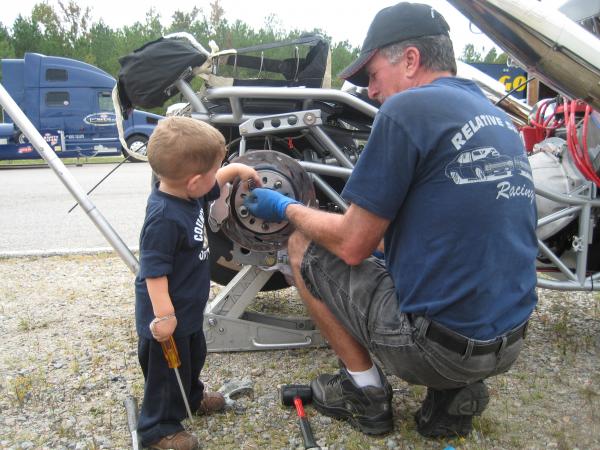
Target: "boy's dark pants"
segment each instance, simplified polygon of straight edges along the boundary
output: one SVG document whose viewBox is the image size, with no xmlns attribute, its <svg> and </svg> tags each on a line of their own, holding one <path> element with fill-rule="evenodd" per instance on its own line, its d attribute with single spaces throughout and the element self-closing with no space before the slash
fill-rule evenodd
<svg viewBox="0 0 600 450">
<path fill-rule="evenodd" d="M 138 356 L 145 380 L 144 397 L 138 422 L 138 429 L 142 446 L 146 447 L 165 436 L 175 433 L 184 429 L 180 422 L 188 416 L 174 370 L 169 368 L 160 344 L 157 340 L 139 337 L 138 346 Z M 179 369 L 181 379 L 193 414 L 198 408 L 203 396 L 204 387 L 199 378 L 200 372 L 205 362 L 207 352 L 204 334 L 202 330 L 191 335 L 177 338 L 175 340 L 181 362 Z"/>
</svg>

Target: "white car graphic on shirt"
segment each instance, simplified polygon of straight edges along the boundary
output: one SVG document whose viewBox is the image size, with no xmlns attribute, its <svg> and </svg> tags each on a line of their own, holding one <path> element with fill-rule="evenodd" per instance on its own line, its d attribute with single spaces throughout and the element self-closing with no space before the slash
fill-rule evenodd
<svg viewBox="0 0 600 450">
<path fill-rule="evenodd" d="M 454 160 L 446 166 L 445 173 L 455 184 L 460 184 L 491 181 L 500 179 L 512 176 L 515 165 L 513 160 L 510 156 L 501 155 L 494 147 L 485 147 L 462 152 L 456 156 Z"/>
</svg>

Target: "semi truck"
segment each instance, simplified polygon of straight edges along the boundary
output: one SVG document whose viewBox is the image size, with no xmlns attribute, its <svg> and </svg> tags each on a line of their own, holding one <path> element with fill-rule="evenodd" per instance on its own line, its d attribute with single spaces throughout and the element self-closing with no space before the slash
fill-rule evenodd
<svg viewBox="0 0 600 450">
<path fill-rule="evenodd" d="M 112 93 L 116 80 L 106 72 L 90 64 L 67 58 L 26 52 L 23 59 L 1 59 L 2 75 L 1 83 L 59 157 L 106 156 L 133 153 L 134 161 L 137 153 L 145 154 L 145 145 L 155 126 L 163 116 L 137 110 L 132 111 L 123 123 L 129 153 L 122 146 L 118 136 Z M 0 130 L 0 160 L 14 160 L 39 158 L 37 152 L 7 114 L 3 114 Z"/>
</svg>

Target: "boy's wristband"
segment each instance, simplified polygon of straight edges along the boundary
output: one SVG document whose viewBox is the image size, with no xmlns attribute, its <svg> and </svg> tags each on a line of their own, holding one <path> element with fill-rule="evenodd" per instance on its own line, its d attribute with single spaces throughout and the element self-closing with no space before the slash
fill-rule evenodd
<svg viewBox="0 0 600 450">
<path fill-rule="evenodd" d="M 149 326 L 150 330 L 154 333 L 154 327 L 157 323 L 168 320 L 174 318 L 176 318 L 175 313 L 173 313 L 160 317 L 155 317 L 151 322 Z"/>
<path fill-rule="evenodd" d="M 155 323 L 171 319 L 172 318 L 176 318 L 175 313 L 173 313 L 160 317 L 155 317 L 155 319 L 153 319 L 152 323 Z"/>
</svg>

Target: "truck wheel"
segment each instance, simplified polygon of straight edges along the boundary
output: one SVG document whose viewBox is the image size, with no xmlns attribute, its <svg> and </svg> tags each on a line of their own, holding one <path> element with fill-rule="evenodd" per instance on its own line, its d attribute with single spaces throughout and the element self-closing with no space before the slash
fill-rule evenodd
<svg viewBox="0 0 600 450">
<path fill-rule="evenodd" d="M 14 136 L 14 140 L 19 144 L 25 144 L 29 143 L 29 141 L 27 137 L 22 131 L 18 131 Z"/>
<path fill-rule="evenodd" d="M 133 162 L 146 162 L 148 161 L 146 148 L 148 140 L 147 136 L 139 134 L 136 134 L 129 137 L 126 141 L 129 151 L 125 149 L 122 150 L 125 157 L 129 157 L 129 160 Z"/>
</svg>

